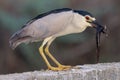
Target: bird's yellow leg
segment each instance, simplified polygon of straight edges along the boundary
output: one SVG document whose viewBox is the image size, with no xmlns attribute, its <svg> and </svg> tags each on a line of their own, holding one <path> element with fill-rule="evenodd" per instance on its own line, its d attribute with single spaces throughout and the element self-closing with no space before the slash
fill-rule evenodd
<svg viewBox="0 0 120 80">
<path fill-rule="evenodd" d="M 39 49 L 39 52 L 42 57 L 43 58 L 45 62 L 48 67 L 52 67 L 51 66 L 46 57 L 44 53 L 43 49 L 48 40 L 44 40 L 42 44 Z"/>
<path fill-rule="evenodd" d="M 45 51 L 46 53 L 52 60 L 58 67 L 56 67 L 56 69 L 55 68 L 51 68 L 51 70 L 55 70 L 54 69 L 56 70 L 66 70 L 71 68 L 71 66 L 68 66 L 62 65 L 53 57 L 49 51 L 49 47 L 52 42 L 54 39 L 53 38 L 49 40 L 45 48 Z"/>
<path fill-rule="evenodd" d="M 45 55 L 43 49 L 47 42 L 48 42 L 48 40 L 50 40 L 51 39 L 51 37 L 47 38 L 43 41 L 42 45 L 40 46 L 39 51 L 43 59 L 43 58 L 49 70 L 50 69 L 50 70 L 55 70 L 55 71 L 60 70 L 58 67 L 54 67 L 50 65 L 49 61 L 47 59 Z M 61 70 L 62 70 L 62 69 Z"/>
</svg>

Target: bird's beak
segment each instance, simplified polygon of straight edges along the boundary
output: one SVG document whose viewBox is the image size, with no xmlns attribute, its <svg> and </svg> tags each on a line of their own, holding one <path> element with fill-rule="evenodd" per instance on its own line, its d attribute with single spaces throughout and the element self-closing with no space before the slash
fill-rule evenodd
<svg viewBox="0 0 120 80">
<path fill-rule="evenodd" d="M 107 27 L 105 26 L 100 25 L 97 21 L 93 21 L 91 24 L 96 30 L 96 39 L 98 46 L 100 42 L 100 37 L 101 33 L 106 34 L 104 35 L 108 36 L 107 31 Z"/>
<path fill-rule="evenodd" d="M 94 28 L 95 28 L 98 33 L 102 33 L 106 34 L 106 26 L 104 26 L 100 25 L 97 21 L 94 21 L 91 23 Z"/>
</svg>

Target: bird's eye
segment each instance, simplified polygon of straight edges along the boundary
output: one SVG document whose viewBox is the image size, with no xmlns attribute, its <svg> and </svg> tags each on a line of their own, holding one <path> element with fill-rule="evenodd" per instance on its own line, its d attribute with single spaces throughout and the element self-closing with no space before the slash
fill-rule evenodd
<svg viewBox="0 0 120 80">
<path fill-rule="evenodd" d="M 90 20 L 90 17 L 89 16 L 85 16 L 86 20 Z"/>
</svg>

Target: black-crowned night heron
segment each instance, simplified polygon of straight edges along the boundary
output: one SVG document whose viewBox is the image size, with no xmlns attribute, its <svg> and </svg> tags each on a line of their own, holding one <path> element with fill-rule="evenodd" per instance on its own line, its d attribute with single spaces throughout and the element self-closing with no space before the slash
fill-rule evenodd
<svg viewBox="0 0 120 80">
<path fill-rule="evenodd" d="M 53 10 L 43 14 L 41 14 L 31 20 L 24 25 L 23 28 L 18 31 L 14 34 L 12 36 L 10 39 L 10 45 L 13 49 L 17 47 L 19 44 L 24 43 L 36 42 L 44 40 L 43 41 L 43 42 L 39 49 L 39 51 L 42 57 L 47 65 L 48 69 L 53 70 L 65 70 L 70 68 L 72 66 L 66 66 L 61 64 L 53 57 L 49 51 L 49 47 L 55 38 L 65 35 L 70 34 L 83 32 L 87 27 L 92 27 L 96 28 L 97 32 L 97 37 L 96 35 L 98 47 L 99 45 L 99 37 L 101 32 L 105 33 L 104 32 L 104 27 L 98 24 L 96 20 L 89 12 L 80 10 L 74 10 L 67 8 L 62 8 L 64 9 L 59 9 Z M 56 67 L 54 67 L 51 65 L 46 57 L 47 54 L 53 62 L 58 66 Z M 43 48 L 45 47 L 45 49 Z M 45 54 L 44 51 L 45 50 Z M 45 46 L 46 45 L 46 48 Z"/>
</svg>

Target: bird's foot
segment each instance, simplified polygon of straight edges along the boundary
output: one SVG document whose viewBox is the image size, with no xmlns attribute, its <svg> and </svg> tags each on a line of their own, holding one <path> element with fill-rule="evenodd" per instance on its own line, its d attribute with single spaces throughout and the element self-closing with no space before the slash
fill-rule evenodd
<svg viewBox="0 0 120 80">
<path fill-rule="evenodd" d="M 59 71 L 65 70 L 69 70 L 71 67 L 71 66 L 60 65 L 57 67 L 51 67 L 53 66 L 48 67 L 48 70 Z"/>
<path fill-rule="evenodd" d="M 71 68 L 71 66 L 59 65 L 58 68 L 60 68 L 64 70 L 67 70 Z"/>
</svg>

